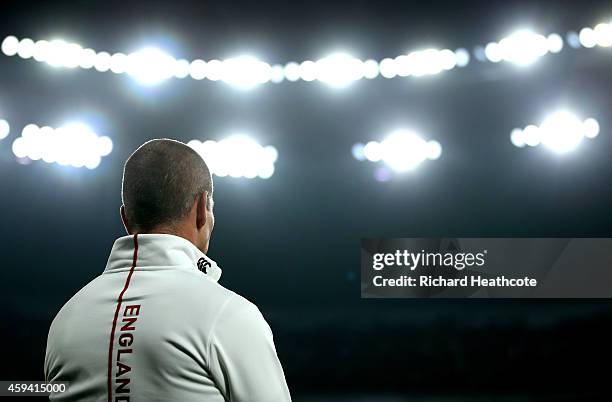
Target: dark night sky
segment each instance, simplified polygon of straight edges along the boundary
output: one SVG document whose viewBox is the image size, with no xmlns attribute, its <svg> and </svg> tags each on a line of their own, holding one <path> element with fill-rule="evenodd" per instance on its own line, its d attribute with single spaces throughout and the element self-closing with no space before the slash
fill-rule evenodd
<svg viewBox="0 0 612 402">
<path fill-rule="evenodd" d="M 566 49 L 526 69 L 478 63 L 429 78 L 361 81 L 340 92 L 316 83 L 267 84 L 247 93 L 210 81 L 175 80 L 145 90 L 123 76 L 92 71 L 56 69 L 28 60 L 0 55 L 0 114 L 12 124 L 12 135 L 0 142 L 2 249 L 3 338 L 33 353 L 13 370 L 0 372 L 2 378 L 40 378 L 47 325 L 63 303 L 77 290 L 103 270 L 113 239 L 124 234 L 119 219 L 121 166 L 126 157 L 145 140 L 156 137 L 218 139 L 239 129 L 280 150 L 275 174 L 269 181 L 216 178 L 215 207 L 217 222 L 209 254 L 225 269 L 222 284 L 257 302 L 272 325 L 290 385 L 299 392 L 364 392 L 383 380 L 382 374 L 364 384 L 359 365 L 376 358 L 363 351 L 385 334 L 382 354 L 396 358 L 379 364 L 398 369 L 409 357 L 424 370 L 410 388 L 428 391 L 437 378 L 431 366 L 439 359 L 456 363 L 443 374 L 459 378 L 447 388 L 469 391 L 479 383 L 461 382 L 471 369 L 496 366 L 486 355 L 505 356 L 508 368 L 492 370 L 498 381 L 487 381 L 492 392 L 507 389 L 509 382 L 501 379 L 528 361 L 531 368 L 515 379 L 519 391 L 544 390 L 548 382 L 529 381 L 528 374 L 566 357 L 572 365 L 589 365 L 588 355 L 572 347 L 572 339 L 594 339 L 586 351 L 597 355 L 601 329 L 607 327 L 612 306 L 608 301 L 359 301 L 359 238 L 374 236 L 612 236 L 612 116 L 612 54 L 609 49 Z M 213 59 L 250 52 L 271 63 L 317 59 L 333 50 L 346 49 L 357 57 L 381 59 L 424 46 L 471 48 L 502 37 L 518 26 L 530 26 L 544 33 L 577 30 L 612 16 L 612 6 L 602 1 L 469 1 L 235 2 L 48 2 L 4 1 L 0 9 L 0 38 L 10 34 L 38 39 L 60 36 L 98 50 L 127 52 L 151 41 L 164 44 L 176 57 Z M 25 123 L 56 126 L 71 118 L 83 118 L 114 139 L 114 152 L 93 172 L 36 163 L 27 166 L 16 164 L 9 145 Z M 349 148 L 356 142 L 382 137 L 393 128 L 410 126 L 443 144 L 443 158 L 385 184 L 373 181 L 371 165 L 354 161 Z M 545 113 L 562 105 L 599 120 L 603 131 L 596 141 L 584 143 L 576 153 L 561 158 L 539 150 L 516 150 L 507 139 L 512 128 L 539 122 Z M 388 391 L 406 391 L 400 372 L 386 382 Z M 479 350 L 466 337 L 487 338 L 502 337 Z M 312 376 L 315 370 L 336 370 L 322 381 Z M 330 356 L 329 368 L 320 368 L 320 355 Z M 582 333 L 575 328 L 589 328 L 598 334 Z"/>
</svg>

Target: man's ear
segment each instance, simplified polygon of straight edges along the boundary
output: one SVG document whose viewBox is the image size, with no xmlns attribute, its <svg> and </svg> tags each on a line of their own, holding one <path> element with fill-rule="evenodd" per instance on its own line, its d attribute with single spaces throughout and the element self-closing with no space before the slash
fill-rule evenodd
<svg viewBox="0 0 612 402">
<path fill-rule="evenodd" d="M 132 232 L 126 216 L 125 211 L 124 205 L 121 205 L 120 209 L 120 213 L 121 219 L 126 230 L 128 234 L 132 234 Z"/>
<path fill-rule="evenodd" d="M 206 191 L 199 194 L 196 201 L 197 205 L 196 206 L 196 226 L 198 230 L 202 228 L 206 223 L 207 217 L 206 211 L 208 206 L 207 204 L 208 194 Z"/>
</svg>

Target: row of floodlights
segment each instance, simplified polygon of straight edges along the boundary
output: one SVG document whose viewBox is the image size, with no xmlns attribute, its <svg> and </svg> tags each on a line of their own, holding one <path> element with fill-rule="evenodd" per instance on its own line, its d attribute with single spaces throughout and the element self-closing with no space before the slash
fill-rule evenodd
<svg viewBox="0 0 612 402">
<path fill-rule="evenodd" d="M 593 118 L 581 119 L 569 111 L 562 110 L 554 113 L 545 118 L 539 126 L 535 125 L 529 125 L 524 128 L 515 128 L 510 135 L 510 141 L 517 147 L 534 146 L 542 145 L 558 153 L 565 153 L 574 149 L 581 143 L 584 138 L 593 139 L 599 134 L 600 128 L 599 123 Z"/>
<path fill-rule="evenodd" d="M 380 76 L 390 78 L 397 76 L 419 76 L 436 74 L 446 70 L 467 65 L 469 61 L 469 54 L 464 48 L 454 51 L 447 49 L 427 49 L 413 52 L 393 58 L 386 58 L 380 61 L 372 60 L 363 61 L 346 53 L 335 53 L 316 61 L 290 62 L 284 65 L 271 65 L 252 56 L 245 55 L 223 60 L 193 60 L 177 59 L 155 47 L 147 47 L 129 54 L 119 53 L 100 52 L 61 40 L 40 40 L 36 42 L 29 38 L 18 39 L 14 36 L 8 36 L 2 41 L 1 49 L 4 54 L 44 62 L 55 67 L 94 69 L 100 72 L 110 71 L 119 74 L 126 73 L 145 85 L 153 85 L 173 77 L 178 78 L 190 77 L 196 80 L 222 81 L 237 87 L 246 88 L 269 82 L 278 83 L 284 81 L 319 81 L 335 86 L 342 87 L 360 79 L 372 79 Z"/>
<path fill-rule="evenodd" d="M 382 141 L 372 141 L 365 143 L 357 143 L 352 148 L 352 156 L 357 160 L 379 163 L 374 172 L 374 177 L 379 181 L 387 181 L 391 179 L 394 173 L 400 173 L 412 170 L 427 160 L 436 160 L 442 155 L 442 148 L 440 143 L 434 140 L 427 141 L 412 131 L 404 130 L 399 130 L 392 133 Z M 510 140 L 514 146 L 519 147 L 543 145 L 556 153 L 563 154 L 571 151 L 578 147 L 584 138 L 592 139 L 598 136 L 600 131 L 599 123 L 593 117 L 582 120 L 574 114 L 566 110 L 558 110 L 545 118 L 539 126 L 529 125 L 523 129 L 517 128 L 510 133 Z"/>
<path fill-rule="evenodd" d="M 278 157 L 278 153 L 275 147 L 271 146 L 262 146 L 251 138 L 245 135 L 237 134 L 217 142 L 210 140 L 202 142 L 198 140 L 192 140 L 187 144 L 191 147 L 203 157 L 212 173 L 221 177 L 228 176 L 237 178 L 242 177 L 252 179 L 258 177 L 264 179 L 270 178 L 274 172 L 274 165 Z"/>
<path fill-rule="evenodd" d="M 112 140 L 106 136 L 99 136 L 83 123 L 72 123 L 56 128 L 46 126 L 40 127 L 34 124 L 29 124 L 24 127 L 20 137 L 16 138 L 12 145 L 13 154 L 18 158 L 35 161 L 40 160 L 47 163 L 56 163 L 64 166 L 83 167 L 94 169 L 99 166 L 101 159 L 111 153 L 113 146 Z"/>
<path fill-rule="evenodd" d="M 155 47 L 147 47 L 129 54 L 93 50 L 77 44 L 58 39 L 49 41 L 7 36 L 0 46 L 4 54 L 44 62 L 55 67 L 94 69 L 101 72 L 110 71 L 119 74 L 126 73 L 145 85 L 153 85 L 173 77 L 178 78 L 190 77 L 196 80 L 222 81 L 243 88 L 250 88 L 266 82 L 278 83 L 284 81 L 320 81 L 338 87 L 344 87 L 357 80 L 375 78 L 379 76 L 386 78 L 433 75 L 458 67 L 465 67 L 470 62 L 470 53 L 462 48 L 455 50 L 430 48 L 379 60 L 362 60 L 346 53 L 336 53 L 315 61 L 292 62 L 272 65 L 251 56 L 244 55 L 224 60 L 194 60 L 178 59 Z M 546 36 L 527 29 L 520 29 L 497 42 L 491 42 L 484 46 L 475 48 L 474 55 L 477 60 L 495 62 L 505 61 L 518 65 L 529 65 L 548 53 L 559 53 L 564 47 L 564 38 L 555 32 Z M 592 28 L 586 27 L 577 32 L 569 32 L 566 36 L 567 43 L 574 48 L 580 47 L 591 48 L 596 46 L 607 47 L 612 46 L 612 23 L 601 23 Z"/>
<path fill-rule="evenodd" d="M 18 159 L 30 161 L 41 160 L 48 163 L 93 169 L 99 165 L 102 157 L 109 155 L 113 148 L 112 140 L 106 136 L 98 136 L 91 128 L 81 123 L 71 123 L 55 129 L 47 126 L 41 127 L 29 123 L 22 131 L 21 136 L 15 139 L 12 145 L 13 152 Z M 253 139 L 245 135 L 237 134 L 218 141 L 206 141 L 192 140 L 187 144 L 198 152 L 206 161 L 212 173 L 221 177 L 270 178 L 274 173 L 278 152 L 274 146 L 262 146 Z M 425 161 L 439 159 L 442 153 L 442 147 L 438 141 L 424 139 L 415 132 L 408 130 L 397 130 L 381 141 L 370 141 L 366 143 L 357 143 L 352 148 L 352 155 L 356 160 L 380 163 L 375 173 L 375 177 L 383 181 L 389 179 L 392 172 L 400 173 L 412 170 Z M 512 130 L 510 140 L 514 146 L 519 147 L 542 145 L 557 153 L 566 153 L 578 147 L 584 138 L 592 139 L 598 136 L 600 131 L 599 123 L 593 118 L 582 119 L 567 110 L 559 110 L 549 115 L 538 125 L 530 125 Z M 8 135 L 10 128 L 6 121 L 0 119 L 0 140 Z"/>
<path fill-rule="evenodd" d="M 55 128 L 47 126 L 40 127 L 34 124 L 29 124 L 24 127 L 20 136 L 13 141 L 12 148 L 13 154 L 22 162 L 39 161 L 72 167 L 94 169 L 98 167 L 102 158 L 109 155 L 113 148 L 113 141 L 107 136 L 99 136 L 88 126 L 79 122 L 74 122 Z M 278 156 L 276 148 L 272 146 L 262 146 L 250 137 L 243 135 L 234 135 L 217 142 L 210 140 L 203 142 L 196 140 L 189 141 L 188 145 L 198 152 L 206 161 L 212 173 L 221 176 L 270 179 L 274 172 L 274 165 Z M 10 128 L 7 121 L 0 118 L 0 140 L 8 136 Z"/>
</svg>

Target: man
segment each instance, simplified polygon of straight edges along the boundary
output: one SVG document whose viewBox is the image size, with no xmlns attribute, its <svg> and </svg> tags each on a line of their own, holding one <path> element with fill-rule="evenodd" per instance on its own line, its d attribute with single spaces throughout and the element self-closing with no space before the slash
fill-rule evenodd
<svg viewBox="0 0 612 402">
<path fill-rule="evenodd" d="M 51 325 L 48 338 L 45 362 L 45 379 L 51 382 L 65 381 L 69 383 L 67 392 L 53 394 L 50 399 L 60 401 L 257 401 L 270 402 L 291 400 L 274 344 L 270 328 L 255 305 L 218 284 L 221 270 L 206 254 L 214 225 L 212 177 L 206 164 L 196 152 L 184 144 L 174 140 L 160 139 L 146 142 L 128 158 L 123 171 L 121 218 L 129 235 L 115 240 L 105 271 L 83 288 L 63 306 Z"/>
</svg>

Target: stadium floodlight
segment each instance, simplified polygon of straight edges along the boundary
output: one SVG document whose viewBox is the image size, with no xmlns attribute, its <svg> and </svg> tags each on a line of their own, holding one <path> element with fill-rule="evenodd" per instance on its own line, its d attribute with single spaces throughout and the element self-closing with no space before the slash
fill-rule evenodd
<svg viewBox="0 0 612 402">
<path fill-rule="evenodd" d="M 116 53 L 111 56 L 110 65 L 110 71 L 117 74 L 125 73 L 128 68 L 128 62 L 130 61 L 128 56 L 122 53 Z"/>
<path fill-rule="evenodd" d="M 396 57 L 393 64 L 386 62 L 386 66 L 381 63 L 381 74 L 385 77 L 390 78 L 396 75 L 403 77 L 412 76 L 416 77 L 439 74 L 444 71 L 450 70 L 458 65 L 458 59 L 456 53 L 448 49 L 438 49 L 431 48 L 417 51 Z"/>
<path fill-rule="evenodd" d="M 44 40 L 40 40 L 35 43 L 34 48 L 33 58 L 37 61 L 40 62 L 45 62 L 49 56 L 50 44 L 48 41 Z"/>
<path fill-rule="evenodd" d="M 587 138 L 594 138 L 599 134 L 600 128 L 599 123 L 593 118 L 587 118 L 583 123 L 583 127 L 582 127 L 584 135 Z"/>
<path fill-rule="evenodd" d="M 381 160 L 383 155 L 382 152 L 382 147 L 380 143 L 376 141 L 371 141 L 366 143 L 362 150 L 366 160 L 373 162 L 377 162 Z"/>
<path fill-rule="evenodd" d="M 506 61 L 521 66 L 525 66 L 530 65 L 549 52 L 554 51 L 560 51 L 559 39 L 562 43 L 562 38 L 557 34 L 547 37 L 527 29 L 523 29 L 517 31 L 501 40 L 497 43 L 493 42 L 488 44 L 484 49 L 485 58 L 492 62 Z"/>
<path fill-rule="evenodd" d="M 203 157 L 212 173 L 220 177 L 230 176 L 236 178 L 242 177 L 252 179 L 257 177 L 267 179 L 273 175 L 275 169 L 274 165 L 278 157 L 278 151 L 272 146 L 262 146 L 250 137 L 242 134 L 236 134 L 219 141 L 215 141 L 209 140 L 202 142 L 198 140 L 192 140 L 187 144 L 191 147 Z"/>
<path fill-rule="evenodd" d="M 106 136 L 97 136 L 90 127 L 82 123 L 72 122 L 55 129 L 48 126 L 41 127 L 31 124 L 25 126 L 20 137 L 13 142 L 12 149 L 15 156 L 19 158 L 27 158 L 31 160 L 41 160 L 47 163 L 56 163 L 63 166 L 83 167 L 94 169 L 100 164 L 101 158 L 110 154 L 113 147 L 112 140 Z"/>
<path fill-rule="evenodd" d="M 35 45 L 34 58 L 37 60 L 43 61 L 54 67 L 58 67 L 75 68 L 80 66 L 82 61 L 83 56 L 92 56 L 89 52 L 85 53 L 83 48 L 79 45 L 75 43 L 70 43 L 60 39 L 56 39 L 49 42 L 43 41 L 38 41 Z"/>
<path fill-rule="evenodd" d="M 435 49 L 425 49 L 425 50 L 413 52 L 408 55 L 409 65 L 412 65 L 412 75 L 417 77 L 427 75 L 432 75 L 437 74 L 443 71 L 443 65 L 439 50 Z"/>
<path fill-rule="evenodd" d="M 9 123 L 5 120 L 4 119 L 0 119 L 0 140 L 4 139 L 5 138 L 9 135 L 10 131 L 10 127 Z"/>
<path fill-rule="evenodd" d="M 361 161 L 366 160 L 372 162 L 377 162 L 381 161 L 392 170 L 399 173 L 409 171 L 415 168 L 427 159 L 432 160 L 436 160 L 441 156 L 442 148 L 439 142 L 435 141 L 427 141 L 415 133 L 409 130 L 398 130 L 393 132 L 381 142 L 375 141 L 370 141 L 364 145 L 360 143 L 356 144 L 352 147 L 351 152 L 354 158 Z"/>
<path fill-rule="evenodd" d="M 368 79 L 372 79 L 376 78 L 379 74 L 379 65 L 377 61 L 375 60 L 369 59 L 371 60 L 366 60 L 363 64 L 363 70 L 364 78 Z"/>
<path fill-rule="evenodd" d="M 586 48 L 592 48 L 596 46 L 597 45 L 597 41 L 594 30 L 592 28 L 586 27 L 582 29 L 581 29 L 578 37 L 581 45 Z"/>
<path fill-rule="evenodd" d="M 304 81 L 308 82 L 313 81 L 317 78 L 317 65 L 314 61 L 306 60 L 299 65 L 300 78 Z"/>
<path fill-rule="evenodd" d="M 298 63 L 294 62 L 288 62 L 284 67 L 284 75 L 287 80 L 291 82 L 299 81 L 300 77 L 300 66 Z"/>
<path fill-rule="evenodd" d="M 594 33 L 597 45 L 603 47 L 608 47 L 612 46 L 612 24 L 605 23 L 601 23 L 596 25 L 594 29 Z"/>
<path fill-rule="evenodd" d="M 559 34 L 553 33 L 549 35 L 548 35 L 547 39 L 548 49 L 549 52 L 555 54 L 560 52 L 563 48 L 564 42 L 563 44 L 563 39 Z"/>
<path fill-rule="evenodd" d="M 510 135 L 510 139 L 513 145 L 517 147 L 523 147 L 526 145 L 534 147 L 541 144 L 553 151 L 561 154 L 569 152 L 577 148 L 584 138 L 594 138 L 598 135 L 600 130 L 599 124 L 594 118 L 588 118 L 583 121 L 574 114 L 566 110 L 559 110 L 547 116 L 539 126 L 529 125 L 523 129 L 517 128 L 513 129 Z"/>
<path fill-rule="evenodd" d="M 274 83 L 278 83 L 282 82 L 285 78 L 284 71 L 284 67 L 281 65 L 276 65 L 272 66 L 271 73 L 271 82 Z"/>
<path fill-rule="evenodd" d="M 10 35 L 5 38 L 2 43 L 0 48 L 5 55 L 8 56 L 12 56 L 16 55 L 19 49 L 19 39 L 14 36 Z"/>
<path fill-rule="evenodd" d="M 398 67 L 396 60 L 391 58 L 385 58 L 379 62 L 379 70 L 382 77 L 390 79 L 398 75 Z"/>
<path fill-rule="evenodd" d="M 360 143 L 355 143 L 351 149 L 351 152 L 354 158 L 359 161 L 364 161 L 366 158 L 364 152 L 364 148 L 365 148 L 364 144 Z"/>
<path fill-rule="evenodd" d="M 336 53 L 319 60 L 315 63 L 317 81 L 318 80 L 337 88 L 342 88 L 346 87 L 355 81 L 363 78 L 364 74 L 364 69 L 362 61 L 346 53 Z"/>
<path fill-rule="evenodd" d="M 189 74 L 193 79 L 197 80 L 201 80 L 205 78 L 206 76 L 206 62 L 202 60 L 198 59 L 192 61 L 189 66 Z"/>
<path fill-rule="evenodd" d="M 397 172 L 402 172 L 413 169 L 424 160 L 427 158 L 427 143 L 415 134 L 411 132 L 402 130 L 393 133 L 381 142 L 382 150 L 382 160 L 392 169 Z"/>
<path fill-rule="evenodd" d="M 184 59 L 180 59 L 175 62 L 173 70 L 173 77 L 181 79 L 185 78 L 190 75 L 190 66 L 191 68 L 189 61 Z"/>
<path fill-rule="evenodd" d="M 17 55 L 23 59 L 27 59 L 33 57 L 35 45 L 33 40 L 29 38 L 25 38 L 20 40 L 17 49 Z"/>
<path fill-rule="evenodd" d="M 268 82 L 271 78 L 271 66 L 267 63 L 263 62 L 252 56 L 240 56 L 223 61 L 222 80 L 227 83 L 238 88 L 245 89 L 250 89 L 260 84 Z"/>
<path fill-rule="evenodd" d="M 224 63 L 219 60 L 214 59 L 206 62 L 206 75 L 209 80 L 214 81 L 218 81 L 223 79 L 223 69 Z"/>
<path fill-rule="evenodd" d="M 112 56 L 109 53 L 105 52 L 100 52 L 96 54 L 94 62 L 94 67 L 97 71 L 102 72 L 108 71 L 110 69 L 111 65 Z"/>
<path fill-rule="evenodd" d="M 462 68 L 468 65 L 470 60 L 470 56 L 469 52 L 465 49 L 464 48 L 460 48 L 454 51 L 455 54 L 456 66 Z"/>
<path fill-rule="evenodd" d="M 150 86 L 155 85 L 172 77 L 175 71 L 176 60 L 171 56 L 156 47 L 148 47 L 130 54 L 127 58 L 125 71 L 131 76 L 135 78 L 139 83 Z"/>
<path fill-rule="evenodd" d="M 93 49 L 87 48 L 88 49 L 83 49 L 80 56 L 80 62 L 79 67 L 83 68 L 84 69 L 89 69 L 93 68 L 96 62 L 96 58 L 97 54 L 96 53 Z"/>
<path fill-rule="evenodd" d="M 577 36 L 579 45 L 585 48 L 593 48 L 597 46 L 604 47 L 608 47 L 612 46 L 612 22 L 610 23 L 600 23 L 593 27 L 585 27 L 580 30 Z"/>
<path fill-rule="evenodd" d="M 571 113 L 566 111 L 558 111 L 548 116 L 542 123 L 540 127 L 542 132 L 541 137 L 542 144 L 554 151 L 558 153 L 566 153 L 576 148 L 582 140 L 584 136 L 582 122 L 578 117 Z"/>
</svg>

